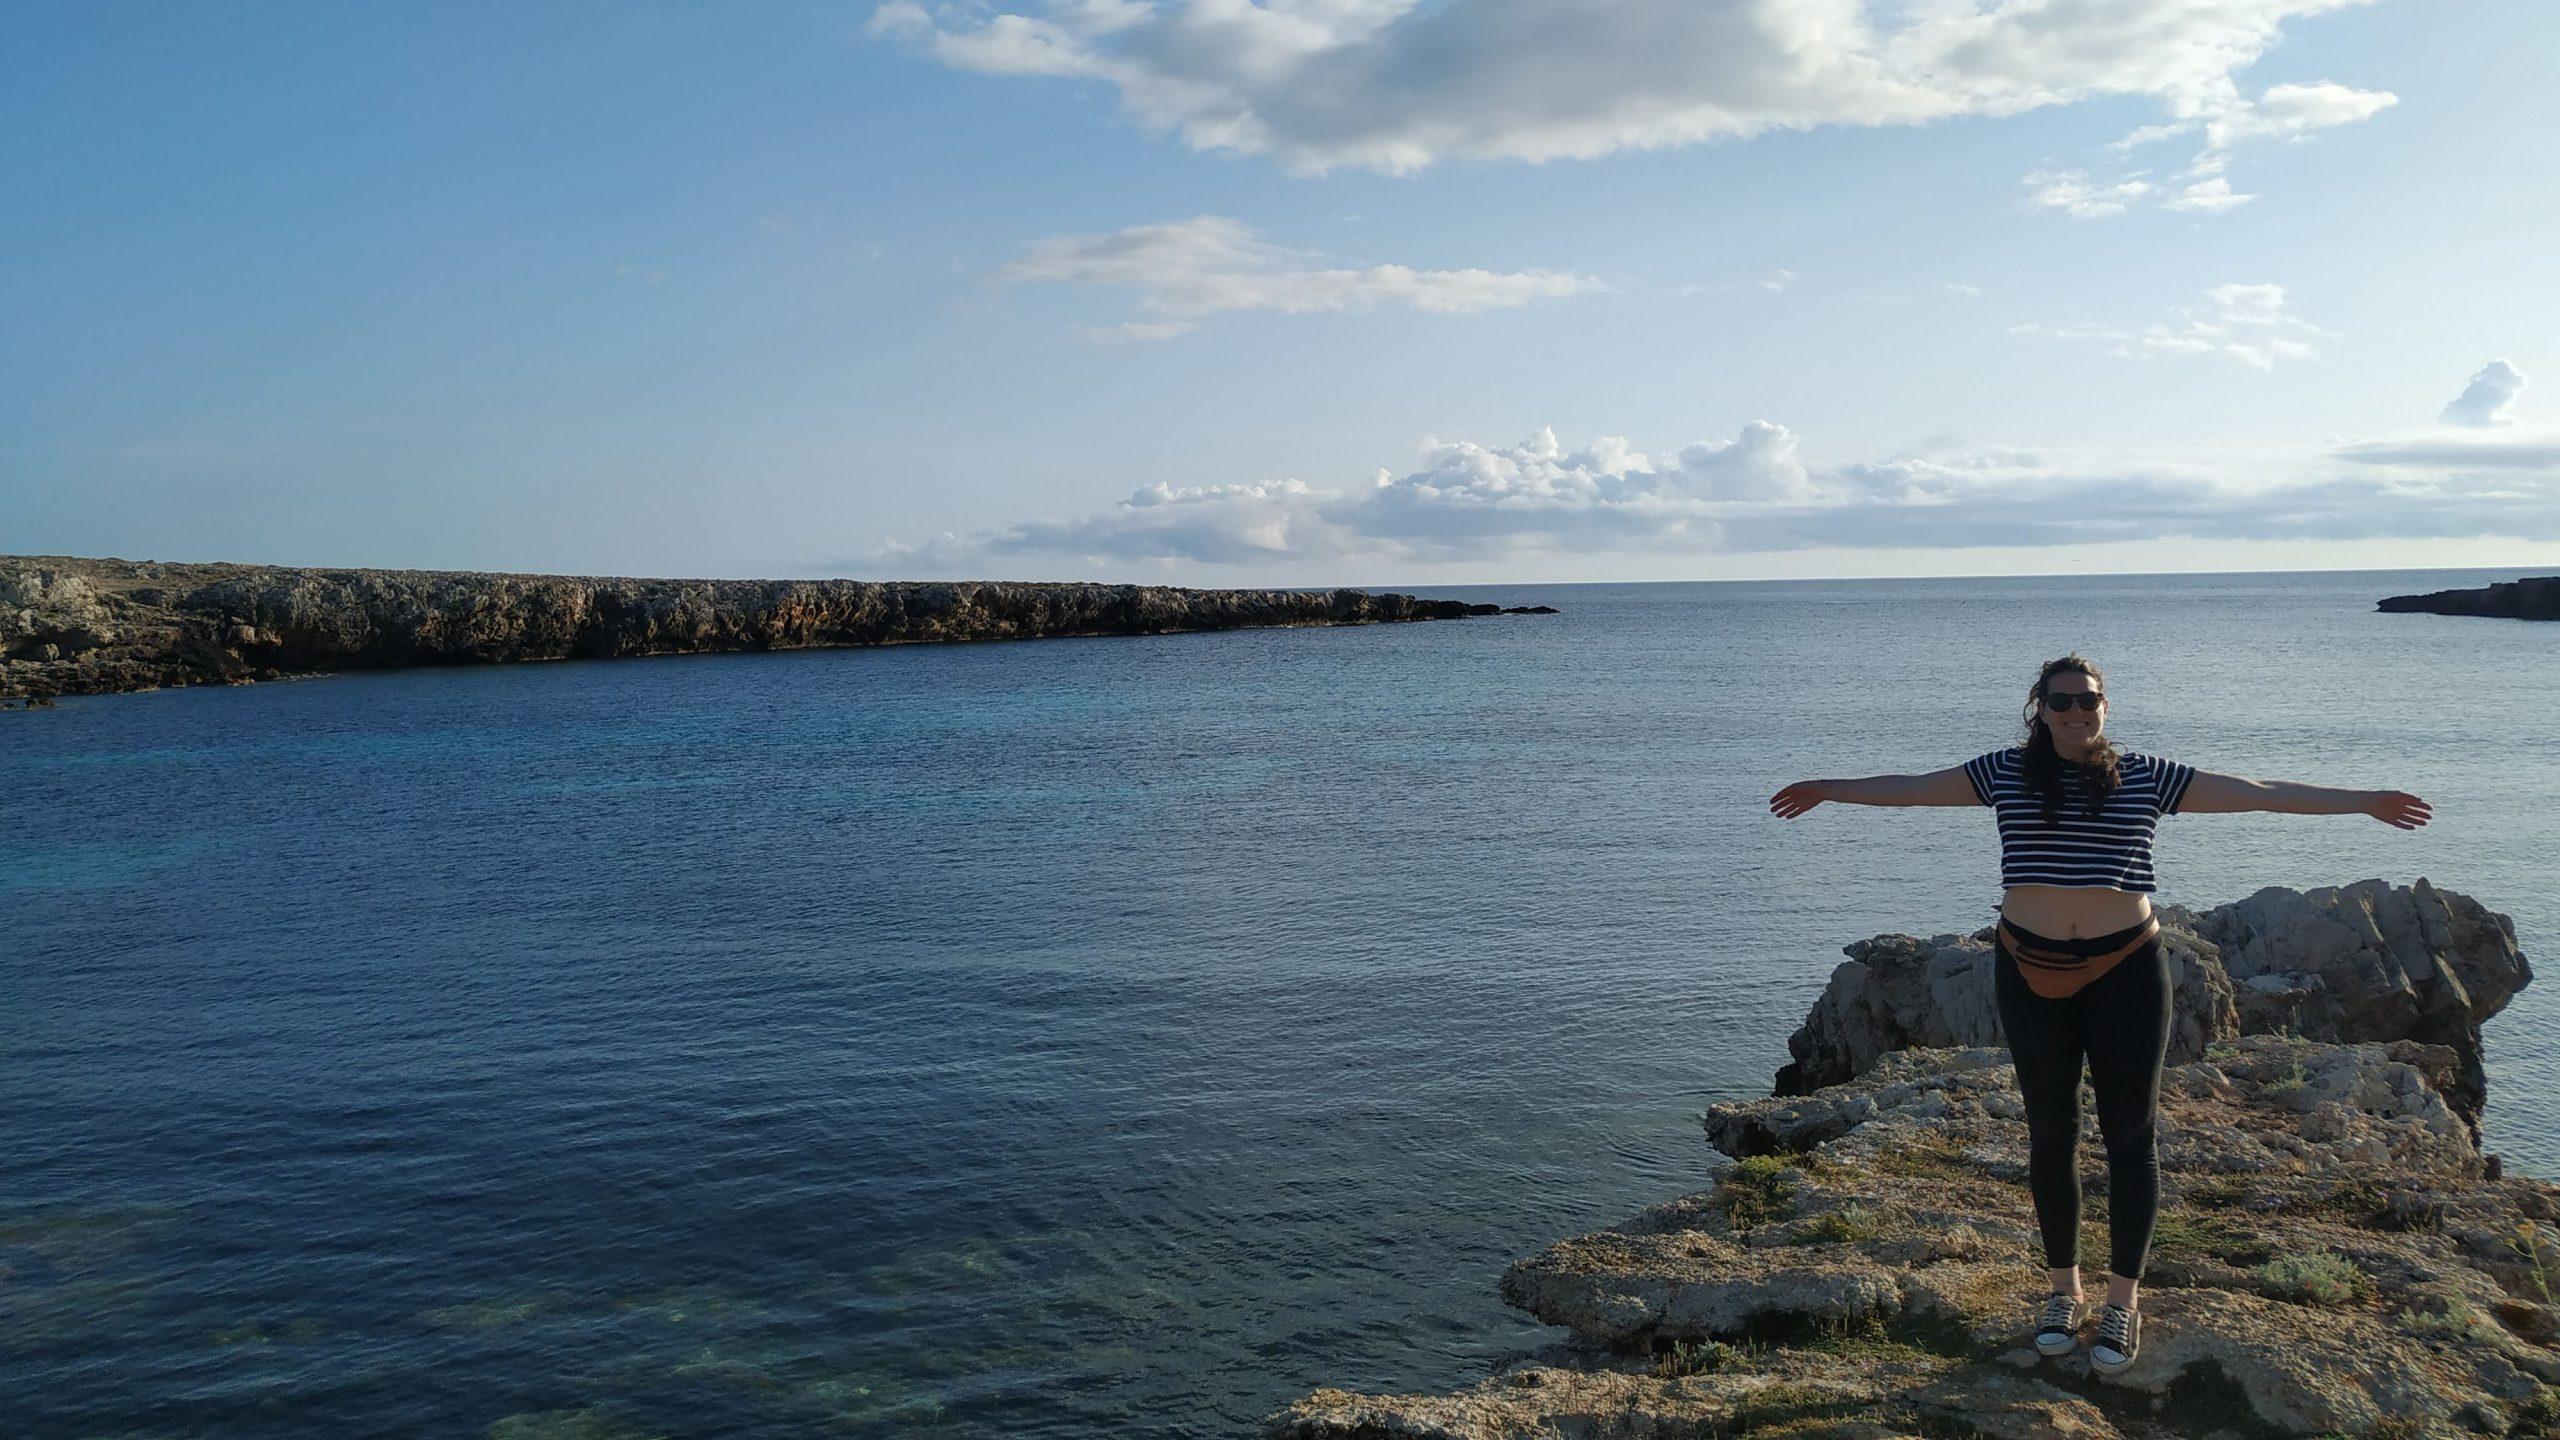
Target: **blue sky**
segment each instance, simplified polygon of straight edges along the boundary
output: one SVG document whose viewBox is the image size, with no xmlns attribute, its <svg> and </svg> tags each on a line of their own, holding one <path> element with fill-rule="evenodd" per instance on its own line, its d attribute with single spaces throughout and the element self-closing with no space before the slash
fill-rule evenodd
<svg viewBox="0 0 2560 1440">
<path fill-rule="evenodd" d="M 0 550 L 154 558 L 671 575 L 979 576 L 1304 584 L 2549 564 L 2560 559 L 2559 111 L 2540 68 L 2560 47 L 2560 9 L 2541 0 L 1587 0 L 1188 0 L 893 4 L 18 4 L 0 23 Z"/>
</svg>

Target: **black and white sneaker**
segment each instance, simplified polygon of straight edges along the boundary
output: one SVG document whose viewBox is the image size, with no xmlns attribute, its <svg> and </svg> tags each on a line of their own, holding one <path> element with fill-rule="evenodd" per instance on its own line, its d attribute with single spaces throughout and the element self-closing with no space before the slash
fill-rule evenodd
<svg viewBox="0 0 2560 1440">
<path fill-rule="evenodd" d="M 2109 1303 L 2103 1307 L 2091 1348 L 2091 1363 L 2098 1371 L 2110 1374 L 2124 1370 L 2137 1356 L 2139 1347 L 2140 1317 L 2138 1312 Z"/>
<path fill-rule="evenodd" d="M 2038 1352 L 2048 1357 L 2065 1354 L 2076 1347 L 2078 1329 L 2081 1318 L 2081 1296 L 2055 1292 L 2047 1297 L 2037 1319 L 2034 1342 Z"/>
</svg>

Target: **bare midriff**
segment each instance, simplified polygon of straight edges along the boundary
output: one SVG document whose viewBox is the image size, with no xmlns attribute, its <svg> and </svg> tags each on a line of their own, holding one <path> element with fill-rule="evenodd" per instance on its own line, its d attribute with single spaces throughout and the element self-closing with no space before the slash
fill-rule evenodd
<svg viewBox="0 0 2560 1440">
<path fill-rule="evenodd" d="M 2001 914 L 2016 926 L 2051 939 L 2085 938 L 2124 930 L 2143 923 L 2152 913 L 2149 894 L 2104 888 L 2023 884 L 2006 887 Z"/>
</svg>

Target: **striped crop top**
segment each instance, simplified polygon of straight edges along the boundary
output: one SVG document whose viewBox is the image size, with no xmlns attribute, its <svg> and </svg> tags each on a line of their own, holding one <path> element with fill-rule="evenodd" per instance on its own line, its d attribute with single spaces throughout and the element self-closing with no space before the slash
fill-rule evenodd
<svg viewBox="0 0 2560 1440">
<path fill-rule="evenodd" d="M 2175 813 L 2196 771 L 2191 765 L 2133 752 L 2119 754 L 2120 786 L 2094 818 L 2088 813 L 2078 766 L 2064 764 L 2062 804 L 2055 823 L 2042 818 L 2042 798 L 2027 787 L 2022 771 L 2023 749 L 2014 747 L 1977 756 L 1963 767 L 1981 802 L 1995 810 L 2001 842 L 2002 886 L 2029 884 L 2152 892 L 2156 887 L 2150 855 L 2157 817 Z"/>
</svg>

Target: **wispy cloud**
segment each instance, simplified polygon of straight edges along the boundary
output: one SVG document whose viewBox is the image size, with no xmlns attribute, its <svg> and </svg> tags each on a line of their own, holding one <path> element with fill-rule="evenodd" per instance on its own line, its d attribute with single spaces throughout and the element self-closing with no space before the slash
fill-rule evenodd
<svg viewBox="0 0 2560 1440">
<path fill-rule="evenodd" d="M 2151 96 L 2170 114 L 2147 140 L 2200 131 L 2209 156 L 2253 137 L 2298 134 L 2368 115 L 2391 97 L 2330 84 L 2278 86 L 2247 102 L 2234 78 L 2278 40 L 2286 23 L 2367 0 L 2109 0 L 2109 4 L 1865 4 L 1855 0 L 1590 0 L 1565 8 L 1546 0 L 1266 0 L 1052 0 L 1042 8 L 893 0 L 874 11 L 871 31 L 916 46 L 948 66 L 982 73 L 1082 79 L 1113 87 L 1126 113 L 1201 150 L 1269 156 L 1291 171 L 1316 175 L 1342 166 L 1405 174 L 1460 157 L 1545 161 L 1678 146 L 1823 125 L 1912 126 L 1964 115 L 1996 116 L 2110 96 Z"/>
<path fill-rule="evenodd" d="M 2039 335 L 2057 339 L 2101 342 L 2113 354 L 2135 359 L 2162 356 L 2223 356 L 2260 369 L 2272 369 L 2279 361 L 2308 359 L 2317 354 L 2308 339 L 2332 333 L 2287 312 L 2284 288 L 2274 284 L 2224 284 L 2206 292 L 2203 305 L 2184 309 L 2174 322 L 2155 322 L 2138 331 L 2099 324 L 2024 324 L 2011 327 L 2012 333 Z"/>
<path fill-rule="evenodd" d="M 1673 293 L 1684 297 L 1712 294 L 1729 294 L 1759 292 L 1773 294 L 1785 294 L 1801 276 L 1794 270 L 1779 267 L 1757 281 L 1731 280 L 1683 283 L 1675 287 Z"/>
<path fill-rule="evenodd" d="M 2325 130 L 2366 120 L 2398 101 L 2391 92 L 2362 90 L 2332 82 L 2272 85 L 2253 100 L 2243 97 L 2228 76 L 2196 92 L 2171 98 L 2181 118 L 2168 123 L 2142 126 L 2104 147 L 2110 155 L 2123 155 L 2139 147 L 2191 134 L 2199 136 L 2200 147 L 2180 173 L 2164 183 L 2140 180 L 2148 171 L 2132 171 L 2120 179 L 2093 181 L 2080 171 L 2061 172 L 2071 184 L 2061 185 L 2043 171 L 2028 175 L 2023 183 L 2040 186 L 2036 201 L 2086 219 L 2121 214 L 2130 204 L 2143 200 L 2169 210 L 2208 213 L 2228 210 L 2258 197 L 2234 190 L 2226 174 L 2235 151 L 2252 143 L 2301 142 Z M 2084 204 L 2073 204 L 2073 189 L 2098 197 Z"/>
<path fill-rule="evenodd" d="M 1187 332 L 1206 316 L 1237 311 L 1308 313 L 1400 306 L 1436 314 L 1461 315 L 1608 288 L 1592 277 L 1552 271 L 1420 270 L 1394 263 L 1347 269 L 1322 265 L 1316 252 L 1287 249 L 1264 241 L 1237 220 L 1205 215 L 1178 222 L 1137 226 L 1101 235 L 1052 237 L 1035 243 L 1027 255 L 996 272 L 998 283 L 1044 282 L 1118 287 L 1135 293 L 1138 309 L 1160 319 L 1086 329 L 1087 338 L 1118 341 L 1164 339 Z"/>
<path fill-rule="evenodd" d="M 2093 183 L 2085 172 L 2076 170 L 2036 171 L 2022 177 L 2021 183 L 2035 188 L 2028 202 L 2042 207 L 2062 210 L 2076 218 L 2092 219 L 2121 214 L 2127 206 L 2153 190 L 2151 183 L 2135 177 L 2107 183 Z"/>
</svg>

